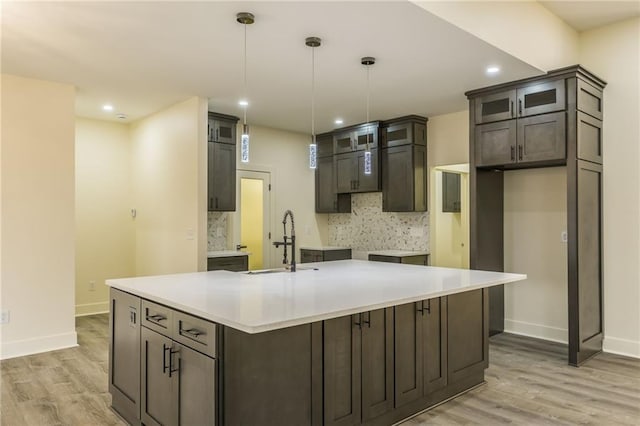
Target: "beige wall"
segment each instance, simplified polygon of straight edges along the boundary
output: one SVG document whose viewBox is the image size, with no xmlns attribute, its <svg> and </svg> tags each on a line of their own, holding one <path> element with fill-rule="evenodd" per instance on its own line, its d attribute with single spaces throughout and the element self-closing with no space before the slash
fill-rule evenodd
<svg viewBox="0 0 640 426">
<path fill-rule="evenodd" d="M 579 38 L 577 32 L 539 3 L 532 1 L 413 1 L 419 6 L 481 39 L 545 72 L 549 70 L 578 63 Z"/>
<path fill-rule="evenodd" d="M 430 117 L 427 126 L 428 156 L 428 163 L 430 167 L 446 165 L 468 163 L 469 159 L 469 117 L 468 110 L 462 111 Z"/>
<path fill-rule="evenodd" d="M 1 296 L 0 304 L 3 310 L 10 310 L 10 323 L 1 325 L 1 359 L 76 345 L 74 314 L 75 224 L 74 203 L 74 122 L 75 92 L 73 86 L 7 75 L 2 75 L 1 181 L 2 221 Z"/>
<path fill-rule="evenodd" d="M 271 195 L 271 229 L 273 241 L 280 240 L 282 236 L 282 218 L 285 211 L 289 208 L 294 213 L 296 232 L 296 242 L 298 246 L 313 246 L 327 243 L 327 214 L 315 214 L 315 173 L 308 166 L 308 146 L 310 139 L 309 135 L 256 126 L 250 126 L 250 163 L 241 163 L 239 145 L 237 151 L 237 168 L 241 170 L 270 171 L 272 188 Z M 282 248 L 277 249 L 271 245 L 271 267 L 281 266 Z M 297 260 L 301 259 L 297 253 Z"/>
<path fill-rule="evenodd" d="M 192 98 L 138 121 L 131 126 L 132 179 L 134 207 L 138 212 L 135 220 L 136 236 L 136 275 L 152 275 L 206 270 L 206 190 L 207 143 L 206 139 L 207 105 L 203 98 Z"/>
<path fill-rule="evenodd" d="M 581 34 L 580 62 L 587 68 L 609 83 L 604 92 L 604 232 L 605 334 L 604 347 L 606 351 L 623 353 L 640 357 L 640 127 L 640 19 L 637 18 L 590 31 Z"/>
<path fill-rule="evenodd" d="M 131 176 L 131 161 L 128 125 L 82 118 L 76 118 L 76 127 L 75 161 L 76 169 L 76 285 L 75 293 L 76 315 L 84 315 L 108 311 L 108 288 L 104 283 L 106 279 L 135 276 L 135 235 L 134 220 L 131 215 L 132 201 Z"/>
<path fill-rule="evenodd" d="M 527 280 L 511 285 L 505 286 L 505 331 L 534 336 L 567 343 L 568 339 L 568 324 L 567 243 L 561 242 L 561 233 L 567 229 L 566 167 L 561 167 L 509 171 L 504 173 L 504 271 L 528 274 Z"/>
</svg>

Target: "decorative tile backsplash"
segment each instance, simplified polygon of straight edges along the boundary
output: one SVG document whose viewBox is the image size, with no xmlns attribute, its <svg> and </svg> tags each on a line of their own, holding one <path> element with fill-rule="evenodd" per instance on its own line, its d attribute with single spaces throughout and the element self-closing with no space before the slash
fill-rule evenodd
<svg viewBox="0 0 640 426">
<path fill-rule="evenodd" d="M 382 192 L 373 193 L 351 194 L 352 213 L 330 214 L 328 220 L 328 245 L 333 246 L 349 247 L 355 250 L 363 251 L 395 249 L 400 250 L 412 250 L 429 251 L 429 212 L 408 213 L 390 212 L 382 212 Z"/>
<path fill-rule="evenodd" d="M 208 238 L 207 245 L 207 251 L 218 251 L 227 249 L 227 219 L 228 213 L 224 212 L 208 212 L 207 229 Z"/>
</svg>

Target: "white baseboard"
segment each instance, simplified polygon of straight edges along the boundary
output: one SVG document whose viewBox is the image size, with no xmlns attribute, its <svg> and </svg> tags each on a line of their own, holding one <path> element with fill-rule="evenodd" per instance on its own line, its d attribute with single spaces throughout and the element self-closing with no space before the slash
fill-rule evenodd
<svg viewBox="0 0 640 426">
<path fill-rule="evenodd" d="M 75 308 L 75 315 L 76 317 L 92 315 L 96 314 L 109 313 L 109 301 L 105 301 L 103 302 L 86 304 L 76 305 Z"/>
<path fill-rule="evenodd" d="M 73 332 L 15 341 L 3 342 L 0 345 L 0 359 L 6 359 L 35 354 L 45 352 L 73 347 L 77 347 L 77 335 L 75 331 Z"/>
<path fill-rule="evenodd" d="M 603 350 L 604 352 L 616 354 L 636 358 L 640 358 L 640 341 L 635 341 L 629 340 L 610 337 L 605 337 L 603 343 Z"/>
<path fill-rule="evenodd" d="M 544 325 L 508 319 L 504 319 L 504 331 L 509 333 L 551 341 L 566 344 L 568 343 L 568 330 L 562 328 L 552 327 Z"/>
</svg>

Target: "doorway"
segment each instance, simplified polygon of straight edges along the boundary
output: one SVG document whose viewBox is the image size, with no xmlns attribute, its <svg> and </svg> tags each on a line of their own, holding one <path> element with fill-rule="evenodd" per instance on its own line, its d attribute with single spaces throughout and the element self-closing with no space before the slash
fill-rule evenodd
<svg viewBox="0 0 640 426">
<path fill-rule="evenodd" d="M 255 270 L 269 268 L 270 262 L 270 173 L 261 171 L 237 170 L 237 190 L 238 208 L 233 216 L 233 235 L 234 247 L 241 247 L 250 254 L 248 258 L 249 264 L 249 270 Z"/>
<path fill-rule="evenodd" d="M 469 268 L 469 200 L 468 196 L 469 172 L 468 163 L 433 167 L 431 171 L 431 190 L 432 198 L 431 202 L 432 208 L 430 217 L 431 225 L 431 251 L 432 255 L 431 264 L 437 266 L 459 268 Z"/>
</svg>

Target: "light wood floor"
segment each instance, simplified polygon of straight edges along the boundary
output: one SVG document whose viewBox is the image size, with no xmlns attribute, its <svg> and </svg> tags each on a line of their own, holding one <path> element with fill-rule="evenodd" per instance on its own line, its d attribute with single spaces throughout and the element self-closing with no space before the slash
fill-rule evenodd
<svg viewBox="0 0 640 426">
<path fill-rule="evenodd" d="M 566 363 L 566 347 L 558 344 L 505 334 L 491 338 L 490 353 L 490 367 L 486 372 L 486 384 L 470 392 L 405 422 L 405 426 L 475 424 L 489 425 L 504 424 L 530 425 L 557 424 L 640 425 L 640 360 L 607 354 L 599 355 L 580 368 L 569 367 Z M 119 425 L 123 424 L 109 408 L 110 398 L 107 387 L 108 353 L 108 319 L 106 314 L 76 319 L 80 347 L 7 360 L 0 362 L 1 378 L 0 425 L 5 426 L 88 425 Z"/>
</svg>

